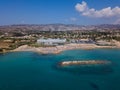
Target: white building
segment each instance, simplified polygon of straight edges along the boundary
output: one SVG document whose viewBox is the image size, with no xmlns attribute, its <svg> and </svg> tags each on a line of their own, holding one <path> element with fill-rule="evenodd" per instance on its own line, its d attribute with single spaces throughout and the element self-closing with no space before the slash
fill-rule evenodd
<svg viewBox="0 0 120 90">
<path fill-rule="evenodd" d="M 37 42 L 38 44 L 49 45 L 61 45 L 66 43 L 66 39 L 58 39 L 60 38 L 56 39 L 52 39 L 51 38 L 47 39 L 38 39 Z"/>
</svg>

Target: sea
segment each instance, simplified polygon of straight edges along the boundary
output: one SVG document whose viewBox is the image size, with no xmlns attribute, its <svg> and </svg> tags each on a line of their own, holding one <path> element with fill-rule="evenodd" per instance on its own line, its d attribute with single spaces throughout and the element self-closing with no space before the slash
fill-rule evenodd
<svg viewBox="0 0 120 90">
<path fill-rule="evenodd" d="M 93 49 L 89 50 L 71 50 L 65 51 L 59 54 L 43 54 L 32 52 L 13 52 L 4 54 L 0 54 L 0 90 L 120 90 L 120 49 Z M 68 61 L 71 60 L 108 60 L 112 62 L 111 64 L 105 65 L 87 65 L 67 66 L 60 66 L 59 63 L 63 61 Z"/>
</svg>

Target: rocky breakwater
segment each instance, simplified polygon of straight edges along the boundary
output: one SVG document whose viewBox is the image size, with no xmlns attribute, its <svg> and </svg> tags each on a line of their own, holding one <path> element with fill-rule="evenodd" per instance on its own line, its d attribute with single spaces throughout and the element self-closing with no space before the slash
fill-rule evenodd
<svg viewBox="0 0 120 90">
<path fill-rule="evenodd" d="M 60 66 L 65 66 L 78 65 L 102 65 L 111 64 L 113 62 L 106 60 L 89 60 L 85 61 L 64 61 L 59 63 Z"/>
</svg>

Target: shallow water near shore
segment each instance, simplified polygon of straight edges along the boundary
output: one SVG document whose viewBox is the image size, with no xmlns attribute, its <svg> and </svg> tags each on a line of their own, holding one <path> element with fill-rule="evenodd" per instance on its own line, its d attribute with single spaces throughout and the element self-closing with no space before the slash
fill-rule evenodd
<svg viewBox="0 0 120 90">
<path fill-rule="evenodd" d="M 0 54 L 0 90 L 120 90 L 120 49 L 95 49 L 91 50 L 73 50 L 65 51 L 61 53 L 56 55 L 52 54 L 44 55 L 32 52 L 16 52 L 4 54 Z M 69 60 L 109 60 L 113 63 L 110 65 L 103 65 L 83 66 L 74 66 L 65 68 L 59 67 L 57 67 L 57 64 L 62 61 L 66 61 Z"/>
</svg>

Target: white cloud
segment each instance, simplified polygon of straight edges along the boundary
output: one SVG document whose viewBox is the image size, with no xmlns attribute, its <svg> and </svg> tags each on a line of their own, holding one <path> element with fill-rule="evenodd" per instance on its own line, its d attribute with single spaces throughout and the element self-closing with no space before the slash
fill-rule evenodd
<svg viewBox="0 0 120 90">
<path fill-rule="evenodd" d="M 87 9 L 88 11 L 87 3 L 83 1 L 81 4 L 77 3 L 75 7 L 77 11 L 82 12 L 86 11 Z"/>
<path fill-rule="evenodd" d="M 78 12 L 79 12 L 84 16 L 90 17 L 103 18 L 116 17 L 120 17 L 120 7 L 117 6 L 113 8 L 109 7 L 101 9 L 102 10 L 97 10 L 93 8 L 89 8 L 86 2 L 83 1 L 82 3 L 77 3 L 75 7 Z"/>
</svg>

